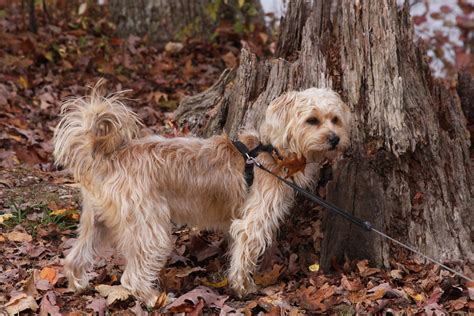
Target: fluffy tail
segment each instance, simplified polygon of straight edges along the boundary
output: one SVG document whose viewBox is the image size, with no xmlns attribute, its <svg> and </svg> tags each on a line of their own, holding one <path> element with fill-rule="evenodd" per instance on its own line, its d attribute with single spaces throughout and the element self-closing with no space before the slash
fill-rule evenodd
<svg viewBox="0 0 474 316">
<path fill-rule="evenodd" d="M 89 96 L 70 99 L 63 103 L 61 110 L 62 118 L 57 127 L 53 138 L 55 163 L 73 169 L 76 179 L 80 180 L 81 174 L 89 173 L 94 161 L 105 159 L 120 147 L 125 145 L 137 136 L 141 125 L 137 116 L 121 102 L 122 91 L 108 96 L 102 96 L 100 89 L 105 80 L 99 80 L 92 90 Z"/>
</svg>

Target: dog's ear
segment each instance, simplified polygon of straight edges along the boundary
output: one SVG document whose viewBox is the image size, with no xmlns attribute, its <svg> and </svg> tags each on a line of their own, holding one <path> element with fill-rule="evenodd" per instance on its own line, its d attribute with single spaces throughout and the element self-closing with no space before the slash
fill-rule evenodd
<svg viewBox="0 0 474 316">
<path fill-rule="evenodd" d="M 273 100 L 267 108 L 265 118 L 260 129 L 262 140 L 266 143 L 272 144 L 275 146 L 280 146 L 285 147 L 287 139 L 287 129 L 296 106 L 297 92 L 288 92 Z"/>
</svg>

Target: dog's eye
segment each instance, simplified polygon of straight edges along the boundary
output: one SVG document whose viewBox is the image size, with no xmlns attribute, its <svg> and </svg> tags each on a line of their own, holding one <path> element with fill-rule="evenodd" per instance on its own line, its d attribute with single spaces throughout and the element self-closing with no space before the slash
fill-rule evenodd
<svg viewBox="0 0 474 316">
<path fill-rule="evenodd" d="M 333 117 L 335 118 L 332 118 L 331 122 L 334 124 L 337 124 L 339 121 L 338 117 Z"/>
<path fill-rule="evenodd" d="M 306 123 L 310 124 L 311 125 L 317 125 L 321 122 L 315 117 L 310 117 L 312 118 L 307 119 Z"/>
</svg>

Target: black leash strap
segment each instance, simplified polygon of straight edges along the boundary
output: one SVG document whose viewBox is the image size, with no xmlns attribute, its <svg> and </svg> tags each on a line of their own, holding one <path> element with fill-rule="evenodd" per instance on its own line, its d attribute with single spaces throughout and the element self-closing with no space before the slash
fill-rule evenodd
<svg viewBox="0 0 474 316">
<path fill-rule="evenodd" d="M 370 222 L 360 219 L 315 195 L 307 191 L 295 184 L 272 172 L 255 159 L 256 158 L 249 158 L 253 163 L 254 165 L 277 178 L 310 200 L 320 205 L 329 210 L 334 212 L 369 232 L 375 232 L 380 236 L 393 242 L 421 256 L 429 261 L 438 265 L 446 270 L 451 272 L 460 277 L 474 283 L 474 279 L 469 277 L 450 268 L 442 263 L 438 260 L 431 258 L 412 247 L 397 240 L 374 228 Z"/>
</svg>

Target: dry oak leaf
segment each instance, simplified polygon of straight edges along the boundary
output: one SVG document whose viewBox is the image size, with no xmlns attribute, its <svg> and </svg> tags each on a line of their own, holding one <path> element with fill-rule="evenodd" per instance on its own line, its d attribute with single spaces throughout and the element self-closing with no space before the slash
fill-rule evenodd
<svg viewBox="0 0 474 316">
<path fill-rule="evenodd" d="M 50 291 L 44 295 L 40 303 L 40 309 L 39 316 L 61 316 L 60 309 L 56 304 L 56 296 L 54 292 Z"/>
<path fill-rule="evenodd" d="M 131 294 L 128 290 L 123 287 L 119 285 L 115 286 L 100 284 L 95 287 L 95 288 L 99 293 L 101 296 L 106 297 L 106 301 L 107 305 L 108 306 L 112 305 L 115 301 L 119 300 L 122 301 L 128 299 Z"/>
<path fill-rule="evenodd" d="M 49 215 L 52 216 L 64 216 L 70 219 L 78 221 L 80 219 L 80 215 L 77 210 L 69 208 L 64 208 L 60 209 L 52 210 Z"/>
<path fill-rule="evenodd" d="M 403 291 L 392 288 L 389 284 L 390 283 L 383 283 L 379 285 L 374 287 L 369 290 L 368 291 L 368 296 L 367 298 L 371 300 L 377 300 L 382 298 L 386 296 L 387 297 L 399 297 L 403 298 L 408 299 L 408 298 L 407 294 Z"/>
<path fill-rule="evenodd" d="M 22 242 L 26 241 L 27 242 L 31 242 L 32 240 L 32 236 L 27 233 L 18 231 L 13 231 L 8 233 L 7 233 L 4 235 L 8 240 L 13 241 Z"/>
<path fill-rule="evenodd" d="M 19 294 L 11 298 L 9 302 L 4 305 L 5 309 L 10 315 L 14 315 L 18 314 L 22 311 L 28 310 L 29 309 L 33 311 L 37 310 L 39 306 L 38 305 L 33 297 L 28 295 L 25 293 L 19 293 Z"/>
<path fill-rule="evenodd" d="M 228 297 L 229 296 L 220 295 L 208 288 L 203 286 L 198 286 L 193 290 L 187 293 L 180 296 L 173 302 L 166 307 L 167 310 L 172 312 L 177 310 L 181 310 L 182 306 L 193 308 L 187 312 L 194 311 L 196 306 L 199 302 L 201 297 L 205 302 L 206 306 L 222 309 L 227 305 L 224 304 Z M 190 301 L 194 306 L 192 307 L 188 306 Z"/>
<path fill-rule="evenodd" d="M 304 173 L 304 171 L 306 164 L 306 159 L 304 156 L 298 157 L 297 154 L 292 153 L 288 155 L 289 156 L 283 159 L 280 159 L 276 153 L 273 153 L 272 155 L 278 166 L 287 170 L 287 173 L 286 178 L 288 178 L 297 173 L 301 171 L 302 172 Z"/>
<path fill-rule="evenodd" d="M 40 278 L 46 280 L 52 285 L 54 285 L 57 281 L 58 280 L 57 275 L 58 274 L 56 268 L 46 267 L 42 269 L 39 275 Z"/>
<path fill-rule="evenodd" d="M 403 279 L 402 270 L 396 269 L 390 271 L 390 276 L 394 279 L 402 280 Z"/>
<path fill-rule="evenodd" d="M 336 287 L 333 285 L 329 285 L 328 283 L 324 283 L 320 288 L 316 290 L 315 286 L 311 286 L 305 289 L 299 290 L 299 300 L 300 298 L 299 304 L 304 308 L 311 310 L 318 310 L 322 312 L 326 312 L 327 308 L 323 301 L 334 295 L 336 292 Z"/>
<path fill-rule="evenodd" d="M 255 276 L 255 284 L 260 285 L 265 287 L 276 283 L 279 277 L 282 273 L 284 270 L 284 266 L 282 265 L 274 264 L 272 270 Z"/>
<path fill-rule="evenodd" d="M 357 265 L 359 272 L 362 277 L 366 277 L 376 273 L 380 272 L 380 269 L 376 268 L 372 268 L 368 267 L 368 260 L 362 260 L 358 262 Z"/>
<path fill-rule="evenodd" d="M 186 277 L 192 273 L 201 271 L 205 271 L 207 270 L 201 267 L 184 267 L 186 268 L 178 269 L 176 272 L 175 276 L 179 278 L 183 278 Z"/>
<path fill-rule="evenodd" d="M 363 287 L 363 286 L 359 278 L 357 278 L 353 280 L 347 280 L 349 279 L 345 276 L 347 275 L 343 275 L 341 281 L 341 285 L 347 290 L 352 292 L 356 292 L 362 289 Z"/>
<path fill-rule="evenodd" d="M 100 316 L 104 316 L 105 315 L 106 305 L 106 301 L 104 298 L 100 297 L 98 298 L 94 298 L 86 307 L 86 309 L 91 309 Z M 139 305 L 141 304 L 136 304 Z"/>
</svg>

